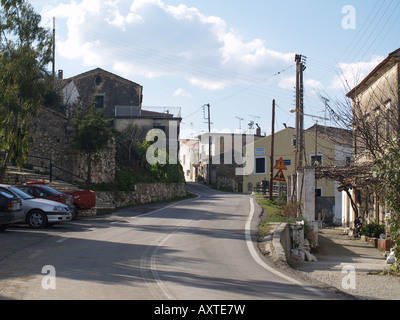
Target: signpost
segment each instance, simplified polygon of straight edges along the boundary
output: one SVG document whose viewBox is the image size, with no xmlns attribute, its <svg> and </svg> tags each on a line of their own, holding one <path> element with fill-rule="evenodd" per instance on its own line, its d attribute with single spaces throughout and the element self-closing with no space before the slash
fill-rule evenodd
<svg viewBox="0 0 400 320">
<path fill-rule="evenodd" d="M 284 158 L 280 158 L 276 165 L 275 165 L 274 169 L 277 170 L 278 170 L 278 172 L 275 176 L 273 180 L 275 181 L 282 182 L 286 182 L 286 180 L 283 171 L 288 170 L 284 160 L 282 159 Z"/>
</svg>

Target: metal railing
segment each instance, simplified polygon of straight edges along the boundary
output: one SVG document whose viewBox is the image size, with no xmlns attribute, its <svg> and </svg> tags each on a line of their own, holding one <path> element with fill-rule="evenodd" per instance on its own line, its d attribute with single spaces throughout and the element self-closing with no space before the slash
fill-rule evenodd
<svg viewBox="0 0 400 320">
<path fill-rule="evenodd" d="M 92 183 L 85 179 L 65 169 L 53 164 L 52 159 L 40 156 L 27 155 L 28 159 L 33 159 L 40 160 L 40 163 L 36 162 L 30 162 L 28 160 L 26 164 L 36 168 L 48 170 L 48 172 L 42 172 L 40 174 L 49 175 L 49 181 L 53 183 L 53 180 L 60 180 L 74 185 L 79 187 L 78 181 L 87 185 L 92 185 Z"/>
<path fill-rule="evenodd" d="M 128 106 L 115 106 L 115 118 L 132 117 L 138 118 L 143 117 L 147 117 L 168 118 L 182 118 L 182 113 L 181 108 L 177 107 L 150 107 Z"/>
<path fill-rule="evenodd" d="M 141 117 L 141 107 L 137 106 L 116 106 L 115 109 L 115 116 L 116 118 L 123 117 Z"/>
</svg>

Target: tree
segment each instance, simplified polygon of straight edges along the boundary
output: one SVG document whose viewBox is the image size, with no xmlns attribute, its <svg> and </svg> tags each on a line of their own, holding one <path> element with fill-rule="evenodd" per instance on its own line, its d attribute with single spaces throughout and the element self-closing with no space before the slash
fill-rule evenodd
<svg viewBox="0 0 400 320">
<path fill-rule="evenodd" d="M 400 164 L 400 133 L 397 138 L 390 140 L 385 146 L 385 156 L 378 159 L 374 162 L 374 175 L 377 179 L 378 182 L 377 187 L 378 192 L 383 196 L 391 212 L 390 229 L 391 238 L 394 242 L 394 250 L 396 259 L 396 263 L 394 266 L 395 272 L 400 272 L 400 170 L 399 172 Z"/>
<path fill-rule="evenodd" d="M 92 166 L 94 159 L 94 157 L 97 153 L 106 149 L 110 141 L 114 135 L 114 131 L 110 124 L 111 124 L 112 120 L 108 120 L 104 118 L 104 111 L 98 111 L 93 105 L 88 112 L 80 110 L 76 114 L 73 119 L 74 129 L 75 127 L 75 133 L 73 137 L 72 146 L 77 150 L 85 154 L 88 168 L 87 177 L 88 185 L 91 181 L 92 177 Z"/>
<path fill-rule="evenodd" d="M 43 80 L 45 76 L 45 68 L 51 60 L 52 54 L 52 37 L 50 33 L 40 26 L 41 16 L 35 13 L 31 5 L 24 0 L 1 0 L 0 25 L 0 151 L 3 155 L 0 159 L 0 181 L 4 178 L 7 166 L 10 161 L 15 161 L 20 168 L 25 163 L 28 151 L 33 139 L 30 130 L 30 123 L 32 119 L 38 112 L 43 100 L 42 93 L 45 89 L 45 84 Z"/>
<path fill-rule="evenodd" d="M 400 119 L 398 95 L 398 88 L 392 77 L 388 75 L 383 75 L 377 81 L 378 85 L 374 85 L 374 90 L 370 90 L 365 94 L 355 93 L 351 100 L 327 102 L 328 100 L 320 95 L 321 100 L 324 101 L 332 119 L 338 127 L 353 131 L 354 164 L 343 168 L 330 168 L 330 171 L 326 170 L 319 176 L 335 180 L 341 183 L 341 190 L 347 193 L 352 205 L 354 212 L 358 216 L 364 208 L 358 207 L 351 194 L 350 189 L 360 189 L 369 187 L 371 192 L 379 181 L 378 177 L 374 177 L 372 168 L 374 163 L 379 160 L 386 157 L 386 149 L 392 138 L 400 132 Z M 382 192 L 380 199 L 384 204 L 385 196 Z M 345 86 L 346 91 L 349 92 L 351 88 Z"/>
<path fill-rule="evenodd" d="M 373 191 L 378 201 L 374 208 L 379 206 L 386 207 L 390 213 L 391 218 L 389 224 L 390 234 L 395 243 L 394 247 L 396 258 L 395 271 L 400 273 L 400 146 L 400 111 L 398 78 L 397 67 L 395 72 L 387 72 L 379 74 L 371 84 L 364 90 L 360 87 L 353 90 L 347 95 L 352 98 L 352 103 L 348 100 L 344 103 L 336 102 L 334 107 L 330 107 L 328 103 L 326 104 L 332 116 L 338 126 L 353 129 L 356 164 L 340 173 L 342 177 L 346 177 L 348 183 L 343 190 L 355 188 L 361 189 L 365 186 L 370 195 Z M 357 205 L 352 200 L 349 194 L 354 210 L 358 211 Z M 375 221 L 380 222 L 379 217 L 375 208 Z M 400 52 L 397 51 L 388 57 L 392 58 Z"/>
</svg>

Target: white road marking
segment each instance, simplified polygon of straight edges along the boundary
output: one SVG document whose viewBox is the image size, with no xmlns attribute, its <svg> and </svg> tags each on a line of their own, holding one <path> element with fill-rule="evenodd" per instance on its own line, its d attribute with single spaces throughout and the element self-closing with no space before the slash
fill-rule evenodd
<svg viewBox="0 0 400 320">
<path fill-rule="evenodd" d="M 29 256 L 28 255 L 28 259 L 34 259 L 40 255 L 43 251 L 44 250 L 38 250 L 34 252 Z"/>
<path fill-rule="evenodd" d="M 171 294 L 162 281 L 159 275 L 157 270 L 156 257 L 158 253 L 160 248 L 164 246 L 167 241 L 177 232 L 185 226 L 194 220 L 187 220 L 176 229 L 164 238 L 160 240 L 160 238 L 156 240 L 153 244 L 155 247 L 150 257 L 150 269 L 155 280 L 158 286 L 167 298 L 169 300 L 176 300 L 176 298 Z M 172 207 L 180 203 L 185 202 L 192 199 L 184 199 L 186 200 L 179 201 L 170 205 L 156 210 L 145 214 L 139 215 L 134 217 L 135 219 L 139 217 L 147 216 Z M 145 266 L 145 260 L 148 257 L 142 256 L 141 267 Z M 201 195 L 197 194 L 197 198 L 201 198 Z"/>
<path fill-rule="evenodd" d="M 248 219 L 246 223 L 245 230 L 245 237 L 248 248 L 252 257 L 255 262 L 268 271 L 288 281 L 293 284 L 300 286 L 309 291 L 321 296 L 325 295 L 318 290 L 312 287 L 308 286 L 293 278 L 289 276 L 284 274 L 277 270 L 271 267 L 262 260 L 254 247 L 251 235 L 251 223 L 253 219 L 255 210 L 254 207 L 254 199 L 250 197 L 250 211 Z"/>
</svg>

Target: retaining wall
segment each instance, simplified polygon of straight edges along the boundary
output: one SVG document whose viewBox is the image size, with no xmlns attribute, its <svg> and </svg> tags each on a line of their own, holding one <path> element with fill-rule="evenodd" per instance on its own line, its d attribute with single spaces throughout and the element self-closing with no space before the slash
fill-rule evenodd
<svg viewBox="0 0 400 320">
<path fill-rule="evenodd" d="M 155 183 L 153 184 L 137 184 L 131 192 L 117 191 L 96 191 L 96 205 L 97 209 L 113 209 L 137 205 L 170 200 L 178 197 L 182 197 L 186 196 L 186 183 Z"/>
</svg>

